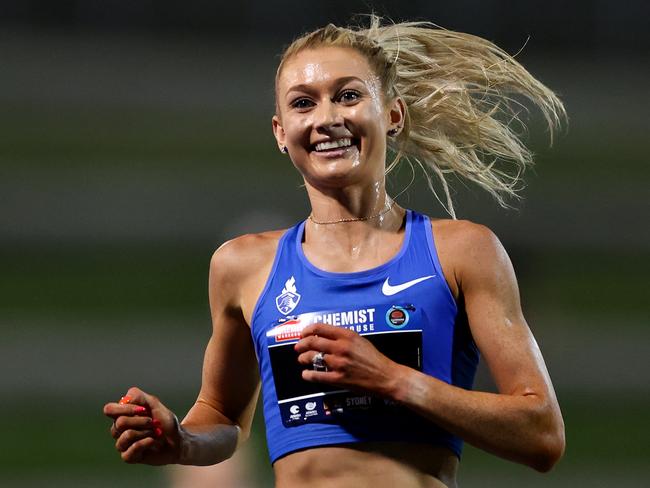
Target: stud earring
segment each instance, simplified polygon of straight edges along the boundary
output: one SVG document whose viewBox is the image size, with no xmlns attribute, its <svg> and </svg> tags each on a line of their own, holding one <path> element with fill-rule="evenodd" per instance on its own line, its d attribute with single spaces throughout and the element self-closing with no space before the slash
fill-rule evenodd
<svg viewBox="0 0 650 488">
<path fill-rule="evenodd" d="M 399 126 L 398 128 L 394 128 L 388 131 L 388 136 L 392 137 L 396 136 L 399 132 L 399 128 L 400 130 Z"/>
<path fill-rule="evenodd" d="M 286 146 L 282 146 L 281 148 L 281 152 L 285 154 L 288 154 L 288 148 Z"/>
</svg>

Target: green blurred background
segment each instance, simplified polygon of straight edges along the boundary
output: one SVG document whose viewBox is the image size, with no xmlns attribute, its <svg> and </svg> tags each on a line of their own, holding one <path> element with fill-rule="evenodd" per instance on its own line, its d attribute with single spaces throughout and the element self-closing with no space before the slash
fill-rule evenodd
<svg viewBox="0 0 650 488">
<path fill-rule="evenodd" d="M 202 352 L 210 333 L 206 275 L 211 254 L 222 241 L 242 233 L 287 226 L 308 215 L 308 205 L 295 170 L 278 152 L 270 131 L 274 70 L 283 46 L 299 33 L 331 21 L 346 22 L 352 13 L 374 11 L 398 19 L 427 19 L 451 29 L 482 35 L 514 53 L 531 37 L 518 59 L 565 100 L 571 124 L 550 150 L 537 113 L 531 114 L 529 140 L 538 158 L 519 209 L 504 211 L 475 189 L 456 184 L 458 215 L 489 225 L 501 237 L 515 263 L 527 317 L 543 351 L 563 409 L 567 435 L 567 455 L 551 474 L 541 475 L 467 446 L 460 474 L 461 486 L 647 486 L 650 424 L 648 285 L 650 248 L 647 155 L 650 68 L 647 3 L 462 1 L 446 4 L 418 1 L 399 6 L 388 2 L 218 2 L 36 1 L 4 0 L 0 9 L 0 403 L 4 439 L 0 446 L 0 485 L 87 487 L 169 486 L 166 469 L 123 465 L 114 451 L 100 407 L 135 385 L 155 393 L 182 416 L 198 392 Z M 249 450 L 249 475 L 261 486 L 271 486 L 260 414 Z M 420 182 L 399 198 L 400 203 L 441 218 L 445 214 Z M 403 169 L 390 183 L 397 194 L 411 174 Z M 480 372 L 477 388 L 493 388 L 485 371 Z"/>
</svg>

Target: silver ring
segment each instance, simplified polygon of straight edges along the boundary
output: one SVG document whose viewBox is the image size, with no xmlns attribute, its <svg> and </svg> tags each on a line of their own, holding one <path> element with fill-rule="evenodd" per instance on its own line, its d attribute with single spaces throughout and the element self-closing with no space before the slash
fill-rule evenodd
<svg viewBox="0 0 650 488">
<path fill-rule="evenodd" d="M 327 365 L 326 365 L 323 352 L 317 352 L 312 359 L 312 364 L 313 370 L 318 371 L 327 371 Z"/>
</svg>

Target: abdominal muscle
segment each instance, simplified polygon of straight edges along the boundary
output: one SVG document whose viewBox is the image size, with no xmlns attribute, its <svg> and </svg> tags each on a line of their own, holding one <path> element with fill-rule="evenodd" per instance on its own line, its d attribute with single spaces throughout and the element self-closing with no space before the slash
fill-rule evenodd
<svg viewBox="0 0 650 488">
<path fill-rule="evenodd" d="M 449 450 L 445 448 L 420 444 L 390 442 L 392 443 L 365 443 L 313 448 L 292 453 L 276 461 L 274 467 L 277 488 L 409 488 L 456 488 L 456 474 L 459 462 L 457 457 Z"/>
</svg>

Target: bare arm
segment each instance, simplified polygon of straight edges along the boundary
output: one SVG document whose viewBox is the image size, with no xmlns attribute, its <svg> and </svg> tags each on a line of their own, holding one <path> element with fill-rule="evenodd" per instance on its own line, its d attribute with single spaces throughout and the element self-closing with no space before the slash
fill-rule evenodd
<svg viewBox="0 0 650 488">
<path fill-rule="evenodd" d="M 462 246 L 463 253 L 455 267 L 459 290 L 463 297 L 473 337 L 498 387 L 499 394 L 469 391 L 454 387 L 423 374 L 401 367 L 402 381 L 397 383 L 393 394 L 397 400 L 475 445 L 502 457 L 528 465 L 540 471 L 547 471 L 560 459 L 564 449 L 564 426 L 554 390 L 540 351 L 522 313 L 516 279 L 510 260 L 497 238 L 486 228 L 463 222 L 466 229 L 463 233 L 467 243 Z"/>
<path fill-rule="evenodd" d="M 237 252 L 226 245 L 214 254 L 210 267 L 209 290 L 211 312 L 213 324 L 213 332 L 205 353 L 202 377 L 202 387 L 195 403 L 181 424 L 182 438 L 180 464 L 213 465 L 231 456 L 238 445 L 248 437 L 260 386 L 256 358 L 249 327 L 245 320 L 240 306 L 242 281 L 241 264 L 231 262 L 240 259 Z"/>
<path fill-rule="evenodd" d="M 474 224 L 457 222 L 454 239 L 450 239 L 445 274 L 452 279 L 452 289 L 461 295 L 464 300 L 473 336 L 498 386 L 499 394 L 469 391 L 451 385 L 413 369 L 395 363 L 379 353 L 370 343 L 352 332 L 320 324 L 306 328 L 303 332 L 304 339 L 295 347 L 301 354 L 298 360 L 308 365 L 316 351 L 325 351 L 330 372 L 305 371 L 303 377 L 310 381 L 320 381 L 372 392 L 395 400 L 480 448 L 500 456 L 532 467 L 540 471 L 548 471 L 557 461 L 564 451 L 564 426 L 553 388 L 540 352 L 522 314 L 516 280 L 509 258 L 496 238 L 488 229 Z"/>
<path fill-rule="evenodd" d="M 103 412 L 116 420 L 110 431 L 116 440 L 116 447 L 124 461 L 131 463 L 164 464 L 174 463 L 200 465 L 215 464 L 230 457 L 240 443 L 248 437 L 259 389 L 259 381 L 256 358 L 249 328 L 242 312 L 241 303 L 243 292 L 251 275 L 251 260 L 246 258 L 246 254 L 251 252 L 250 239 L 240 239 L 226 244 L 214 253 L 210 266 L 209 293 L 213 330 L 205 352 L 201 388 L 198 398 L 180 425 L 175 416 L 159 399 L 136 388 L 130 388 L 123 403 L 108 403 Z"/>
</svg>

